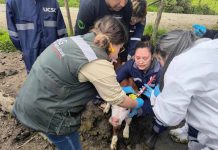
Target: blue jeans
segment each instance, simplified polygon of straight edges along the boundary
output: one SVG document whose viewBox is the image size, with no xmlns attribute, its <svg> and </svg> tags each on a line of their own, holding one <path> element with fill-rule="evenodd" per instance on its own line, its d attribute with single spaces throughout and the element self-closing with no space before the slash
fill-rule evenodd
<svg viewBox="0 0 218 150">
<path fill-rule="evenodd" d="M 71 134 L 66 136 L 64 135 L 59 135 L 47 134 L 47 136 L 51 142 L 55 145 L 58 150 L 82 150 L 82 146 L 81 145 L 78 131 L 76 131 Z"/>
</svg>

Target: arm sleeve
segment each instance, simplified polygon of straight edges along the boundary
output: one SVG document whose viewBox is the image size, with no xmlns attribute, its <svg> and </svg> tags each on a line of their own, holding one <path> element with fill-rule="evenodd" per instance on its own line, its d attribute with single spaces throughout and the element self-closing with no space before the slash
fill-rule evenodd
<svg viewBox="0 0 218 150">
<path fill-rule="evenodd" d="M 66 36 L 68 36 L 66 27 L 62 14 L 59 6 L 57 2 L 57 28 L 58 38 L 68 37 Z"/>
<path fill-rule="evenodd" d="M 11 7 L 11 1 L 7 1 L 6 4 L 6 11 L 7 25 L 10 38 L 15 47 L 19 50 L 22 50 L 21 47 L 19 38 L 17 29 L 15 24 L 15 20 L 13 10 Z"/>
<path fill-rule="evenodd" d="M 177 125 L 185 118 L 187 111 L 189 105 L 191 100 L 191 96 L 188 95 L 188 93 L 187 89 L 182 86 L 190 87 L 189 86 L 190 81 L 188 82 L 187 82 L 189 78 L 190 79 L 187 75 L 184 75 L 184 69 L 181 68 L 184 68 L 181 62 L 179 66 L 174 62 L 176 61 L 172 61 L 166 72 L 164 79 L 165 82 L 164 87 L 161 94 L 157 97 L 153 110 L 157 119 L 161 121 L 163 123 L 168 126 L 173 126 Z M 187 78 L 185 77 L 183 76 L 187 76 Z M 182 69 L 178 69 L 179 68 L 180 68 Z"/>
<path fill-rule="evenodd" d="M 133 38 L 137 38 L 141 39 L 142 36 L 144 31 L 145 25 L 146 24 L 138 23 L 136 26 L 135 32 L 134 33 Z"/>
<path fill-rule="evenodd" d="M 129 69 L 128 65 L 129 67 L 129 62 L 126 62 L 126 63 L 119 68 L 118 68 L 116 72 L 117 76 L 117 80 L 119 83 L 126 79 L 128 79 L 130 75 L 129 74 Z"/>
<path fill-rule="evenodd" d="M 129 24 L 131 19 L 132 13 L 132 5 L 131 0 L 128 0 L 128 2 L 125 7 L 124 10 L 125 8 L 124 13 L 123 19 L 124 23 L 124 24 L 126 27 L 127 31 L 129 31 L 129 28 L 130 24 Z"/>
<path fill-rule="evenodd" d="M 136 46 L 136 45 L 140 40 L 141 42 L 141 38 L 143 34 L 145 25 L 144 25 L 140 23 L 139 22 L 136 26 L 136 28 L 134 32 L 133 36 L 131 36 L 128 44 L 127 50 L 128 52 L 131 56 L 134 55 L 134 50 Z"/>
<path fill-rule="evenodd" d="M 207 30 L 203 37 L 206 38 L 217 39 L 218 37 L 218 30 L 211 30 L 207 29 Z"/>
<path fill-rule="evenodd" d="M 95 19 L 96 19 L 94 13 L 95 9 L 93 5 L 93 4 L 88 3 L 85 1 L 81 1 L 79 10 L 76 21 L 75 28 L 75 35 L 81 35 L 85 34 L 89 32 L 91 26 L 93 26 Z"/>
<path fill-rule="evenodd" d="M 119 84 L 116 79 L 116 74 L 114 70 L 113 65 L 109 62 L 105 60 L 96 60 L 90 63 L 89 63 L 82 67 L 79 74 L 79 81 L 82 82 L 86 82 L 88 81 L 92 83 L 95 87 L 101 97 L 106 101 L 111 104 L 116 105 L 120 104 L 124 99 L 126 95 Z"/>
</svg>

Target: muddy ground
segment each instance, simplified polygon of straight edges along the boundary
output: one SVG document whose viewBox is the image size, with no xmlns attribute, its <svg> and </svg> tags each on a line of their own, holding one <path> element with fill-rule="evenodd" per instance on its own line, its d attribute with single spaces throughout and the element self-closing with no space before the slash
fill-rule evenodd
<svg viewBox="0 0 218 150">
<path fill-rule="evenodd" d="M 14 117 L 0 109 L 0 150 L 18 150 L 16 149 L 24 150 L 52 150 L 53 148 L 51 144 L 50 144 L 40 136 L 37 134 L 33 133 L 29 136 L 27 130 L 13 118 Z M 81 133 L 81 139 L 84 150 L 95 150 L 110 149 L 111 131 L 111 127 L 108 122 L 109 114 L 103 114 L 102 110 L 95 106 L 91 103 L 89 103 L 85 112 L 82 119 L 82 125 L 80 129 Z M 22 85 L 26 77 L 26 73 L 24 65 L 21 54 L 18 51 L 13 53 L 0 53 L 0 91 L 4 98 L 15 97 L 19 89 Z M 130 139 L 127 140 L 122 138 L 122 132 L 120 132 L 119 139 L 118 150 L 129 150 L 134 149 L 139 150 L 144 149 L 144 144 L 150 132 L 151 126 L 151 116 L 147 116 L 149 117 L 143 118 L 135 119 L 132 123 L 130 131 Z M 171 141 L 167 131 L 162 135 L 161 135 L 156 146 L 156 150 L 183 150 L 187 149 L 186 145 L 181 144 L 177 144 Z M 19 135 L 20 132 L 24 135 Z M 22 137 L 28 137 L 24 139 Z"/>
</svg>

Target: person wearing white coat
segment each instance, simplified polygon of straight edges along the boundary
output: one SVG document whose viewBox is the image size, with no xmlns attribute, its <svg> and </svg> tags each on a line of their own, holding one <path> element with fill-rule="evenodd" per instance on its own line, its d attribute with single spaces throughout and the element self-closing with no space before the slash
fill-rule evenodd
<svg viewBox="0 0 218 150">
<path fill-rule="evenodd" d="M 160 94 L 156 96 L 153 109 L 157 122 L 158 126 L 174 126 L 179 124 L 184 118 L 188 126 L 189 141 L 188 146 L 190 150 L 218 150 L 218 66 L 218 39 L 213 40 L 207 39 L 202 39 L 195 41 L 192 32 L 179 30 L 173 31 L 165 35 L 160 39 L 159 44 L 160 50 L 164 51 L 164 50 L 168 51 L 171 46 L 171 51 L 168 57 L 168 65 L 165 63 L 165 67 L 164 79 L 160 86 L 162 90 Z M 184 44 L 188 39 L 193 39 L 183 48 L 177 46 Z M 155 130 L 157 126 L 155 124 L 152 130 Z"/>
</svg>

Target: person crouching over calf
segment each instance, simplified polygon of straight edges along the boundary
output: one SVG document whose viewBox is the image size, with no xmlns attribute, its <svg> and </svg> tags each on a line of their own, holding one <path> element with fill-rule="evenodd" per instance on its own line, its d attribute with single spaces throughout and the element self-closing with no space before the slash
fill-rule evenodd
<svg viewBox="0 0 218 150">
<path fill-rule="evenodd" d="M 111 60 L 116 59 L 120 50 L 120 49 L 127 40 L 127 33 L 122 23 L 114 17 L 106 16 L 95 23 L 93 30 L 91 32 L 81 36 L 77 36 L 59 39 L 46 48 L 34 64 L 27 78 L 16 99 L 13 109 L 13 113 L 18 120 L 23 124 L 37 131 L 45 133 L 55 146 L 60 150 L 67 150 L 74 149 L 79 150 L 83 148 L 80 143 L 78 130 L 81 123 L 81 115 L 85 108 L 87 103 L 98 93 L 106 101 L 111 104 L 127 108 L 140 108 L 144 103 L 142 99 L 138 99 L 134 101 L 129 98 L 122 89 L 116 79 L 116 75 Z"/>
</svg>

